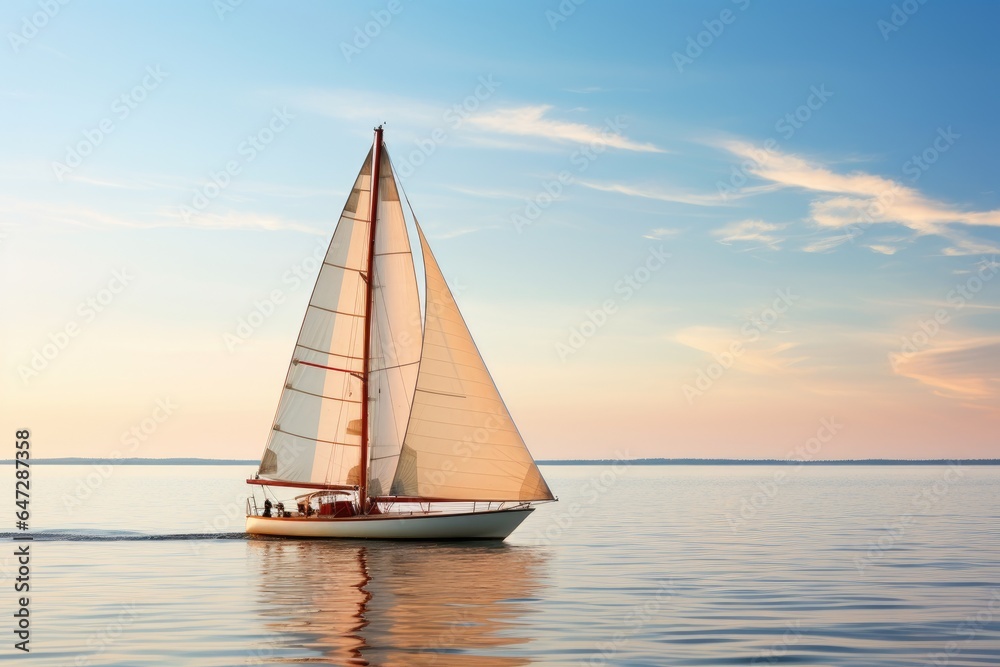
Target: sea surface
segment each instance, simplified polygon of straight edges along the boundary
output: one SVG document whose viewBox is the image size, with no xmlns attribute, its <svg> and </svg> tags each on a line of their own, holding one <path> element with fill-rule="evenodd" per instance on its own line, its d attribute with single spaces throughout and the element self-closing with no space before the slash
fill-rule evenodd
<svg viewBox="0 0 1000 667">
<path fill-rule="evenodd" d="M 13 468 L 3 466 L 0 574 L 0 662 L 7 664 L 194 667 L 279 664 L 440 666 L 577 665 L 754 665 L 967 666 L 1000 665 L 1000 466 L 641 466 L 618 463 L 601 466 L 543 466 L 543 472 L 561 502 L 540 507 L 505 543 L 410 543 L 249 539 L 242 533 L 248 466 L 35 466 L 31 467 L 30 655 L 14 651 L 15 591 Z"/>
</svg>

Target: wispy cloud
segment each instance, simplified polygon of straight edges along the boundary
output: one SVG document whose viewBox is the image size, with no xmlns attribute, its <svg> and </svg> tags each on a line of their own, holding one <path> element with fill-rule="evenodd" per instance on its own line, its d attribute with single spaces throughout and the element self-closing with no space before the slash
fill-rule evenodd
<svg viewBox="0 0 1000 667">
<path fill-rule="evenodd" d="M 776 151 L 766 152 L 745 141 L 724 141 L 720 146 L 734 156 L 748 160 L 750 173 L 780 186 L 797 188 L 824 194 L 811 203 L 811 220 L 820 227 L 832 229 L 852 229 L 865 224 L 894 223 L 906 226 L 921 235 L 940 235 L 953 243 L 943 253 L 951 255 L 964 255 L 998 251 L 994 245 L 970 240 L 952 225 L 1000 227 L 1000 210 L 981 211 L 965 210 L 956 206 L 929 198 L 910 186 L 893 179 L 860 171 L 842 174 L 825 165 L 793 155 Z M 816 251 L 814 244 L 805 248 Z M 832 244 L 823 246 L 827 249 L 836 246 Z"/>
<path fill-rule="evenodd" d="M 802 247 L 802 251 L 814 253 L 827 253 L 832 251 L 844 243 L 853 240 L 854 237 L 850 234 L 840 234 L 836 235 L 824 237 L 808 243 Z"/>
<path fill-rule="evenodd" d="M 797 346 L 790 342 L 782 342 L 766 346 L 759 343 L 752 345 L 743 345 L 740 355 L 735 359 L 734 368 L 749 373 L 764 375 L 773 375 L 797 372 L 794 366 L 804 360 L 802 356 L 794 357 L 787 354 Z M 700 351 L 714 358 L 730 349 L 734 342 L 745 342 L 734 331 L 712 326 L 693 326 L 682 329 L 675 334 L 675 339 L 678 343 Z"/>
<path fill-rule="evenodd" d="M 148 187 L 134 182 L 119 181 L 106 179 L 96 178 L 79 175 L 70 175 L 67 180 L 72 183 L 83 184 L 116 189 L 148 189 Z"/>
<path fill-rule="evenodd" d="M 604 184 L 592 182 L 580 181 L 582 186 L 598 191 L 615 193 L 643 198 L 700 206 L 721 206 L 726 205 L 718 194 L 700 194 L 677 192 L 671 192 L 653 188 L 648 188 L 618 184 Z"/>
<path fill-rule="evenodd" d="M 898 375 L 916 380 L 932 388 L 937 394 L 952 398 L 975 399 L 996 399 L 1000 394 L 1000 336 L 969 339 L 954 343 L 940 345 L 934 348 L 920 351 L 906 358 L 898 360 L 893 367 Z"/>
<path fill-rule="evenodd" d="M 510 148 L 509 141 L 497 138 L 515 136 L 529 138 L 533 141 L 514 143 L 514 148 L 526 150 L 539 149 L 538 139 L 579 144 L 595 144 L 623 150 L 638 152 L 664 153 L 669 152 L 651 143 L 634 141 L 618 131 L 610 121 L 604 125 L 591 125 L 549 117 L 553 105 L 540 104 L 479 111 L 464 119 L 465 128 L 481 131 L 478 135 L 464 132 L 464 141 L 499 148 Z M 400 108 L 406 111 L 394 133 L 402 131 L 404 136 L 422 128 L 448 125 L 447 114 L 458 100 L 446 100 L 438 104 L 422 99 L 355 89 L 306 88 L 284 94 L 290 106 L 296 109 L 348 121 L 370 123 L 375 119 L 398 118 Z M 578 92 L 598 92 L 599 89 L 587 90 Z"/>
<path fill-rule="evenodd" d="M 130 229 L 183 228 L 225 230 L 248 229 L 275 231 L 293 231 L 311 234 L 322 235 L 329 232 L 319 227 L 279 217 L 230 210 L 225 213 L 202 213 L 186 217 L 182 215 L 178 207 L 167 207 L 155 212 L 124 215 L 118 212 L 75 203 L 53 203 L 0 197 L 0 207 L 24 221 L 65 224 L 89 228 L 126 228 Z"/>
<path fill-rule="evenodd" d="M 956 232 L 952 234 L 953 247 L 943 249 L 943 254 L 948 256 L 1000 254 L 1000 246 L 988 241 L 973 240 Z"/>
<path fill-rule="evenodd" d="M 490 112 L 480 113 L 469 118 L 467 122 L 471 126 L 497 134 L 533 137 L 552 141 L 602 145 L 612 148 L 638 152 L 663 153 L 667 151 L 650 143 L 641 143 L 633 140 L 604 126 L 594 126 L 547 117 L 553 107 L 549 105 L 536 105 L 500 109 Z"/>
<path fill-rule="evenodd" d="M 774 233 L 783 229 L 788 225 L 777 223 L 770 223 L 760 220 L 743 220 L 730 223 L 721 228 L 712 231 L 712 235 L 718 237 L 720 243 L 729 244 L 736 242 L 745 242 L 761 244 L 773 250 L 778 250 L 784 239 Z"/>
<path fill-rule="evenodd" d="M 614 183 L 601 183 L 585 181 L 579 183 L 590 189 L 649 199 L 707 207 L 718 206 L 730 206 L 737 200 L 778 190 L 784 187 L 779 184 L 771 184 L 744 188 L 738 192 L 725 194 L 717 193 L 693 193 L 674 190 L 666 190 L 654 187 L 629 185 Z"/>
<path fill-rule="evenodd" d="M 898 248 L 894 246 L 879 244 L 871 244 L 867 246 L 867 247 L 874 252 L 885 255 L 891 255 L 895 254 L 898 250 Z"/>
<path fill-rule="evenodd" d="M 655 228 L 648 231 L 643 237 L 644 238 L 652 240 L 661 240 L 678 235 L 682 232 L 682 230 L 670 228 Z"/>
<path fill-rule="evenodd" d="M 160 213 L 165 222 L 148 225 L 154 227 L 165 226 L 220 230 L 252 230 L 275 231 L 292 231 L 323 236 L 330 230 L 279 217 L 230 210 L 223 214 L 201 213 L 186 218 L 172 208 Z"/>
</svg>

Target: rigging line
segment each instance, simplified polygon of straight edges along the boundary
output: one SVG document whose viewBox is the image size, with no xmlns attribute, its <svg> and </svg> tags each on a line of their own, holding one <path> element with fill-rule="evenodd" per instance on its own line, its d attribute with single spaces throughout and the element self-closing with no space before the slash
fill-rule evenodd
<svg viewBox="0 0 1000 667">
<path fill-rule="evenodd" d="M 301 343 L 297 342 L 295 346 L 301 347 L 307 350 L 328 356 L 333 356 L 347 359 L 360 360 L 362 357 L 338 353 L 333 351 L 314 348 L 304 345 Z"/>
<path fill-rule="evenodd" d="M 301 360 L 297 360 L 297 364 L 300 364 L 313 367 L 327 370 L 351 374 L 357 373 L 357 371 L 335 367 L 327 366 L 306 361 Z"/>
<path fill-rule="evenodd" d="M 359 445 L 328 440 L 299 435 L 279 428 L 273 429 L 281 433 L 304 440 L 322 443 L 347 447 L 359 447 Z"/>
<path fill-rule="evenodd" d="M 352 271 L 360 273 L 364 273 L 363 269 L 338 265 L 324 260 L 322 263 L 325 265 L 341 269 L 347 271 Z"/>
<path fill-rule="evenodd" d="M 427 423 L 455 426 L 453 422 L 431 419 L 424 417 L 420 417 L 419 421 Z M 503 433 L 517 433 L 513 429 L 493 428 L 483 425 L 481 427 L 490 432 Z M 449 410 L 461 410 L 460 408 L 449 408 Z M 475 412 L 475 414 L 488 414 L 484 412 Z M 463 410 L 464 412 L 471 412 L 468 410 Z M 481 428 L 479 426 L 469 428 Z M 503 446 L 513 446 L 511 445 L 500 445 Z"/>
<path fill-rule="evenodd" d="M 417 361 L 409 362 L 386 367 L 377 369 L 371 372 L 378 372 L 395 369 L 407 366 L 419 364 L 420 362 L 419 360 Z"/>
<path fill-rule="evenodd" d="M 313 308 L 334 314 L 338 315 L 342 315 L 350 317 L 364 317 L 364 314 L 358 314 L 335 310 L 327 308 L 311 303 L 307 305 L 307 308 Z"/>
<path fill-rule="evenodd" d="M 438 391 L 418 387 L 414 390 L 417 391 L 439 395 L 459 398 L 464 399 L 468 397 L 465 395 L 457 394 L 453 393 Z"/>
<path fill-rule="evenodd" d="M 296 392 L 320 398 L 326 400 L 334 401 L 351 404 L 360 404 L 360 401 L 354 401 L 349 399 L 332 396 L 328 396 L 307 391 L 291 386 L 286 386 L 285 389 Z"/>
<path fill-rule="evenodd" d="M 520 478 L 520 474 L 483 472 L 459 471 L 461 473 L 446 484 L 439 485 L 440 488 L 445 486 L 457 489 L 470 489 L 476 491 L 483 491 L 482 487 L 476 486 L 469 486 L 458 483 L 464 477 L 470 476 L 496 478 L 504 480 L 516 480 Z M 484 461 L 497 461 L 504 462 L 501 459 L 480 459 Z M 530 469 L 526 465 L 524 472 Z"/>
<path fill-rule="evenodd" d="M 465 364 L 455 363 L 452 366 L 470 369 L 478 372 L 482 367 L 482 365 Z M 467 383 L 490 386 L 490 383 L 486 381 L 467 377 L 462 380 Z M 425 373 L 428 377 L 443 378 L 453 378 L 454 376 L 435 373 L 429 370 Z M 440 361 L 443 363 L 445 361 L 431 358 L 430 361 L 435 362 Z M 437 347 L 444 347 L 442 346 L 434 346 Z"/>
</svg>

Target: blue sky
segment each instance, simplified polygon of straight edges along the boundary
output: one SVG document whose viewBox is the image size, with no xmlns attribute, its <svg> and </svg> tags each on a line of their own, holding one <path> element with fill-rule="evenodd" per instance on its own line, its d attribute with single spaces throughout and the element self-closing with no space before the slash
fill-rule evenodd
<svg viewBox="0 0 1000 667">
<path fill-rule="evenodd" d="M 161 4 L 8 2 L 0 12 L 0 144 L 3 379 L 4 420 L 47 434 L 51 455 L 190 455 L 254 457 L 261 451 L 309 289 L 308 257 L 330 234 L 377 124 L 385 121 L 388 152 L 528 446 L 539 457 L 676 456 L 782 457 L 817 434 L 825 417 L 844 426 L 812 456 L 821 458 L 995 456 L 1000 372 L 1000 280 L 995 280 L 1000 221 L 996 8 L 993 3 L 763 2 L 637 3 L 284 3 L 247 0 L 237 5 L 208 1 Z M 257 308 L 268 313 L 235 348 L 225 341 Z"/>
</svg>

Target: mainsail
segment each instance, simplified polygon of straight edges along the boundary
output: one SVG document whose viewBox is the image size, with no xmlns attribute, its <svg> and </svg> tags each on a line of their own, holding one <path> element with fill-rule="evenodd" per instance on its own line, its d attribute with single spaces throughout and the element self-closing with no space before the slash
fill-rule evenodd
<svg viewBox="0 0 1000 667">
<path fill-rule="evenodd" d="M 372 152 L 368 153 L 342 213 L 317 278 L 296 343 L 271 431 L 259 470 L 259 477 L 284 482 L 352 488 L 358 484 L 361 440 L 360 422 L 364 390 L 362 384 L 365 295 L 366 286 L 362 275 L 366 272 L 372 164 Z"/>
<path fill-rule="evenodd" d="M 421 329 L 420 306 L 410 240 L 392 167 L 384 150 L 367 156 L 343 211 L 317 279 L 294 350 L 272 429 L 257 475 L 264 481 L 307 487 L 352 489 L 364 485 L 361 465 L 367 465 L 367 496 L 380 499 L 387 496 L 449 500 L 533 501 L 553 498 L 518 432 L 475 345 L 417 221 L 426 281 L 424 324 Z M 379 175 L 372 268 L 368 267 L 373 160 Z M 362 404 L 368 395 L 367 462 L 362 445 Z M 371 281 L 371 317 L 366 317 L 367 281 Z M 366 326 L 370 337 L 368 364 L 364 364 Z"/>
</svg>

